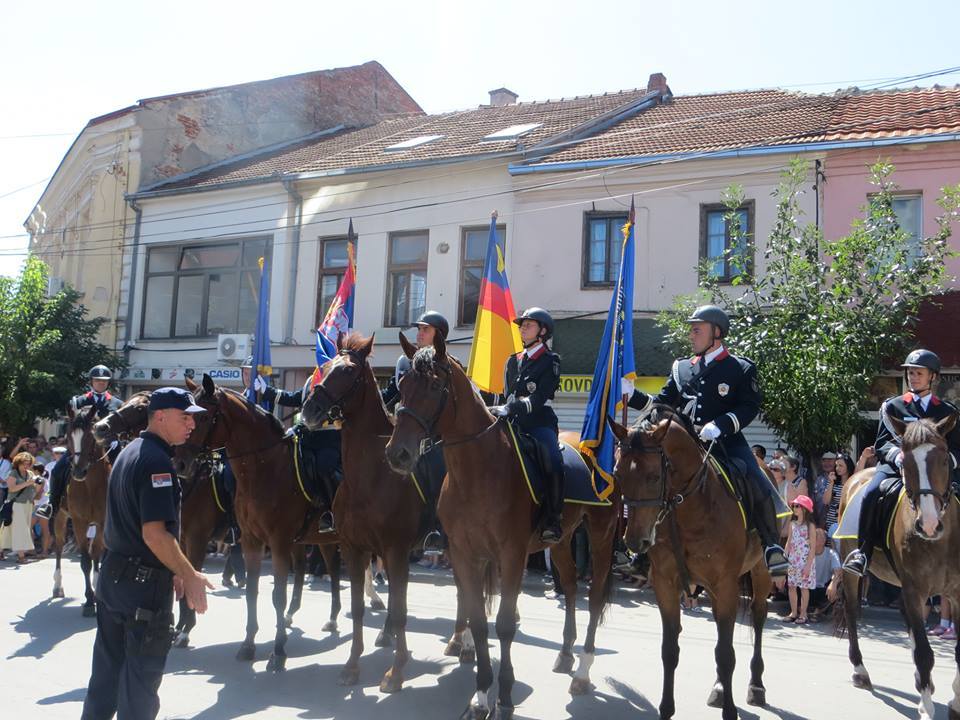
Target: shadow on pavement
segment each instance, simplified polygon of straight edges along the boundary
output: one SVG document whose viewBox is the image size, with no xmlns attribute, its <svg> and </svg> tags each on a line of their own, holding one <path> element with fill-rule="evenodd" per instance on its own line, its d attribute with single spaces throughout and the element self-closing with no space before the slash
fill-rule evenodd
<svg viewBox="0 0 960 720">
<path fill-rule="evenodd" d="M 96 627 L 96 619 L 82 617 L 80 607 L 73 602 L 74 598 L 55 599 L 47 598 L 31 608 L 12 625 L 17 634 L 29 635 L 29 640 L 19 649 L 7 656 L 7 659 L 22 657 L 42 658 L 60 643 L 77 633 L 88 631 Z"/>
</svg>

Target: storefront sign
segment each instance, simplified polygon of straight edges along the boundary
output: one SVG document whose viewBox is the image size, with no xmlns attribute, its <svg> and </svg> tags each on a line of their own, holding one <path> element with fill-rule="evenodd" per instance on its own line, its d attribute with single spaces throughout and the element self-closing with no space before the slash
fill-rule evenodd
<svg viewBox="0 0 960 720">
<path fill-rule="evenodd" d="M 123 375 L 121 379 L 131 382 L 148 382 L 160 384 L 171 384 L 178 385 L 183 383 L 184 379 L 188 378 L 199 382 L 204 374 L 208 374 L 217 384 L 242 384 L 242 368 L 231 366 L 217 366 L 213 367 L 185 368 L 181 367 L 157 368 L 130 367 Z"/>
<path fill-rule="evenodd" d="M 592 384 L 592 375 L 561 375 L 558 393 L 572 395 L 589 395 Z M 666 377 L 650 376 L 642 376 L 635 379 L 635 387 L 640 391 L 657 394 L 666 382 Z"/>
</svg>

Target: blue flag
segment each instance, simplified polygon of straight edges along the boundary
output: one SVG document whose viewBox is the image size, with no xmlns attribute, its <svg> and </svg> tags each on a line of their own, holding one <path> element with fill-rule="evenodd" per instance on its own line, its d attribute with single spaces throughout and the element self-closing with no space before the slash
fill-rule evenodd
<svg viewBox="0 0 960 720">
<path fill-rule="evenodd" d="M 617 413 L 632 394 L 636 377 L 632 331 L 635 248 L 635 208 L 632 200 L 627 223 L 622 227 L 623 241 L 619 272 L 602 338 L 581 434 L 580 449 L 592 462 L 594 491 L 600 499 L 606 499 L 613 490 L 613 474 L 615 439 L 606 422 L 606 415 L 616 419 Z"/>
<path fill-rule="evenodd" d="M 269 268 L 264 257 L 259 258 L 260 276 L 258 310 L 254 341 L 253 358 L 250 376 L 250 384 L 245 393 L 248 401 L 257 404 L 257 379 L 263 378 L 264 383 L 268 383 L 272 373 L 272 367 L 269 324 Z M 265 400 L 260 403 L 263 408 L 270 410 L 269 403 Z"/>
</svg>

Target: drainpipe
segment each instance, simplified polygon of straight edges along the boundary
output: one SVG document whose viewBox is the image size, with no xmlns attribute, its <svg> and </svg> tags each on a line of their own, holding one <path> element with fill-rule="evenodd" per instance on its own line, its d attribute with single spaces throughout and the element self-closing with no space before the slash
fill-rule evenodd
<svg viewBox="0 0 960 720">
<path fill-rule="evenodd" d="M 289 272 L 288 285 L 287 315 L 285 325 L 284 344 L 296 344 L 293 336 L 294 328 L 294 317 L 297 279 L 299 260 L 299 252 L 301 236 L 303 198 L 294 188 L 292 182 L 285 180 L 283 185 L 294 204 L 295 224 L 293 228 L 293 241 L 291 245 L 290 268 Z"/>
<path fill-rule="evenodd" d="M 133 312 L 135 301 L 135 292 L 137 276 L 142 214 L 142 209 L 135 200 L 129 198 L 128 203 L 135 214 L 135 221 L 130 273 L 128 284 L 127 310 L 125 324 L 123 350 L 125 362 L 129 367 L 129 359 L 132 343 Z"/>
</svg>

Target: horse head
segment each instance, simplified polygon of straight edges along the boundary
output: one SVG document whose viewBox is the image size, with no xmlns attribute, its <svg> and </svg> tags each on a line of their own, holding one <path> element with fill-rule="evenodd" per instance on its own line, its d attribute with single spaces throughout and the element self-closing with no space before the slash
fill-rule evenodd
<svg viewBox="0 0 960 720">
<path fill-rule="evenodd" d="M 671 408 L 655 406 L 648 416 L 640 420 L 638 424 L 628 429 L 608 417 L 607 421 L 617 440 L 617 458 L 614 470 L 614 481 L 621 490 L 624 506 L 628 508 L 628 518 L 624 539 L 628 547 L 635 552 L 642 553 L 648 551 L 656 541 L 658 526 L 696 485 L 693 480 L 699 476 L 698 467 L 702 467 L 702 456 L 697 442 Z"/>
<path fill-rule="evenodd" d="M 906 493 L 914 516 L 913 527 L 917 535 L 924 539 L 935 540 L 940 538 L 944 531 L 943 518 L 954 496 L 951 475 L 952 461 L 945 438 L 954 428 L 959 417 L 953 414 L 937 422 L 927 419 L 921 419 L 907 424 L 895 418 L 890 418 L 896 433 L 902 437 L 903 466 L 902 471 Z"/>
<path fill-rule="evenodd" d="M 443 416 L 451 407 L 447 402 L 452 390 L 452 365 L 446 353 L 445 343 L 439 332 L 434 335 L 434 346 L 418 349 L 400 332 L 400 343 L 406 356 L 412 360 L 412 367 L 401 379 L 398 385 L 400 393 L 400 403 L 397 408 L 395 425 L 386 449 L 386 458 L 391 467 L 397 472 L 406 474 L 412 472 L 422 452 L 422 444 L 431 441 L 441 430 Z"/>
<path fill-rule="evenodd" d="M 108 447 L 114 441 L 120 440 L 122 435 L 129 439 L 146 428 L 149 400 L 151 391 L 142 391 L 135 394 L 118 409 L 110 412 L 105 417 L 94 424 L 93 429 L 94 438 L 103 446 Z"/>
<path fill-rule="evenodd" d="M 69 420 L 67 438 L 67 445 L 73 477 L 79 481 L 84 480 L 92 464 L 100 459 L 102 455 L 99 449 L 92 430 L 93 421 L 96 416 L 96 408 L 92 406 L 87 406 L 78 411 L 68 408 Z"/>
<path fill-rule="evenodd" d="M 321 380 L 313 385 L 304 399 L 302 407 L 302 419 L 308 429 L 315 430 L 319 428 L 328 420 L 342 420 L 362 399 L 362 392 L 356 392 L 364 385 L 363 380 L 368 371 L 367 359 L 372 351 L 374 342 L 374 335 L 367 338 L 358 333 L 352 333 L 347 336 L 339 335 L 337 341 L 338 354 L 325 363 L 321 369 Z"/>
</svg>

